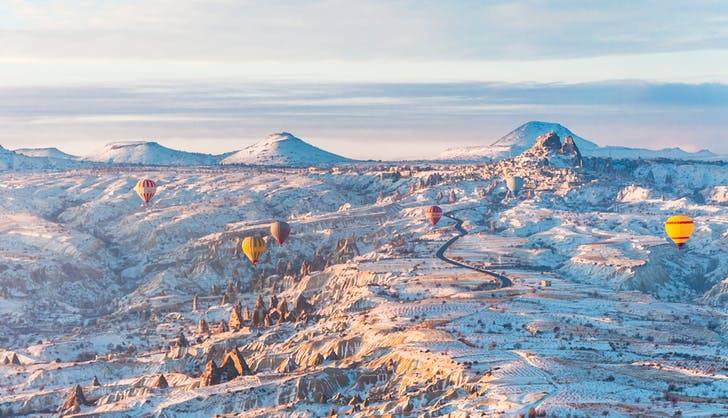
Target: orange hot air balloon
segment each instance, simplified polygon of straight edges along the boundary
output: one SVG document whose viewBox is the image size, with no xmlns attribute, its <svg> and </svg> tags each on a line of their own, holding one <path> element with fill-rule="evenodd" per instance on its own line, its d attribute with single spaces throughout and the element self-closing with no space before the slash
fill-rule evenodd
<svg viewBox="0 0 728 418">
<path fill-rule="evenodd" d="M 260 257 L 266 249 L 265 243 L 263 239 L 258 237 L 245 237 L 242 243 L 242 250 L 247 257 L 254 266 L 258 261 Z"/>
<path fill-rule="evenodd" d="M 140 179 L 134 188 L 135 191 L 142 200 L 146 205 L 150 201 L 155 194 L 157 189 L 157 186 L 155 182 L 149 179 Z"/>
<path fill-rule="evenodd" d="M 689 239 L 694 230 L 694 224 L 692 219 L 685 215 L 677 215 L 675 216 L 670 216 L 665 223 L 665 230 L 670 239 L 676 244 L 678 248 L 682 248 Z"/>
<path fill-rule="evenodd" d="M 438 223 L 442 216 L 442 209 L 438 206 L 433 205 L 425 209 L 425 214 L 427 219 L 431 225 L 435 225 Z"/>
<path fill-rule="evenodd" d="M 285 242 L 290 232 L 290 226 L 287 222 L 277 221 L 271 224 L 270 229 L 271 235 L 281 246 Z"/>
</svg>

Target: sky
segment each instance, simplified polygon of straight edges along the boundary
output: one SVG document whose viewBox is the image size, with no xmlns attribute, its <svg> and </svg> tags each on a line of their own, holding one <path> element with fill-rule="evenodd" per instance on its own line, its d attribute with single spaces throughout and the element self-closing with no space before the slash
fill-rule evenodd
<svg viewBox="0 0 728 418">
<path fill-rule="evenodd" d="M 581 136 L 603 145 L 625 145 L 655 148 L 678 146 L 688 150 L 708 149 L 728 154 L 728 136 L 723 128 L 728 117 L 728 3 L 721 1 L 450 1 L 358 1 L 108 0 L 0 0 L 0 144 L 7 148 L 53 146 L 84 156 L 112 141 L 150 139 L 175 148 L 214 153 L 240 149 L 272 132 L 286 130 L 329 150 L 356 158 L 398 159 L 434 156 L 448 147 L 488 144 L 528 120 L 558 121 Z"/>
</svg>

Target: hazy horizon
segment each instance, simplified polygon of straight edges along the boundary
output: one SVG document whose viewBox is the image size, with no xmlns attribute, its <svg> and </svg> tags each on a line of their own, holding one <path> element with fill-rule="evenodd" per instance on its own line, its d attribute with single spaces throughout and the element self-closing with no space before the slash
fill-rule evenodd
<svg viewBox="0 0 728 418">
<path fill-rule="evenodd" d="M 724 124 L 728 101 L 728 5 L 707 1 L 685 5 L 680 2 L 638 2 L 628 12 L 610 1 L 585 4 L 560 1 L 547 6 L 537 2 L 392 2 L 382 3 L 316 1 L 304 4 L 284 1 L 265 5 L 228 0 L 211 4 L 195 0 L 182 3 L 165 0 L 91 2 L 80 0 L 57 3 L 38 0 L 0 3 L 0 144 L 7 148 L 56 147 L 73 154 L 87 155 L 114 141 L 151 139 L 173 148 L 216 154 L 243 148 L 276 131 L 289 131 L 329 151 L 360 159 L 398 159 L 431 157 L 450 147 L 488 144 L 528 120 L 559 122 L 579 135 L 603 145 L 619 145 L 657 149 L 671 147 L 728 153 Z"/>
</svg>

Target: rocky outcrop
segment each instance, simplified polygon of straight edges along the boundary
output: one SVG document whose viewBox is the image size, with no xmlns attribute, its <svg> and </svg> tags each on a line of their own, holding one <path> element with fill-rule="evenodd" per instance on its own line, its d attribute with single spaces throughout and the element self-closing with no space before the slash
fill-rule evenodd
<svg viewBox="0 0 728 418">
<path fill-rule="evenodd" d="M 198 323 L 197 330 L 198 334 L 209 334 L 210 331 L 207 323 L 204 319 L 200 319 Z"/>
<path fill-rule="evenodd" d="M 281 373 L 290 373 L 298 369 L 298 366 L 292 357 L 289 356 L 283 361 L 280 364 L 276 369 L 276 372 Z"/>
<path fill-rule="evenodd" d="M 238 377 L 239 376 L 243 376 L 252 375 L 252 372 L 242 355 L 236 348 L 224 354 L 220 369 L 220 378 L 221 382 L 229 381 Z"/>
<path fill-rule="evenodd" d="M 200 377 L 200 386 L 202 387 L 216 385 L 221 382 L 221 376 L 220 371 L 216 364 L 213 360 L 209 360 L 206 364 L 203 372 Z"/>
<path fill-rule="evenodd" d="M 170 387 L 169 386 L 169 385 L 166 378 L 165 378 L 164 374 L 160 374 L 152 383 L 152 387 L 157 388 L 161 388 L 161 389 Z"/>
<path fill-rule="evenodd" d="M 534 145 L 516 158 L 521 159 L 534 159 L 545 165 L 552 165 L 562 167 L 581 167 L 583 163 L 582 156 L 572 136 L 567 136 L 563 143 L 558 135 L 552 131 L 538 137 Z"/>
<path fill-rule="evenodd" d="M 59 413 L 61 416 L 75 414 L 80 412 L 81 406 L 85 406 L 91 404 L 86 398 L 80 385 L 75 385 L 71 390 L 67 396 L 66 399 L 59 409 Z"/>
<path fill-rule="evenodd" d="M 3 359 L 2 363 L 8 365 L 14 365 L 18 366 L 21 365 L 19 358 L 16 353 L 13 353 L 8 355 Z"/>
<path fill-rule="evenodd" d="M 242 308 L 239 303 L 234 305 L 232 310 L 231 310 L 228 322 L 228 326 L 230 330 L 239 330 L 243 325 L 242 312 Z"/>
</svg>

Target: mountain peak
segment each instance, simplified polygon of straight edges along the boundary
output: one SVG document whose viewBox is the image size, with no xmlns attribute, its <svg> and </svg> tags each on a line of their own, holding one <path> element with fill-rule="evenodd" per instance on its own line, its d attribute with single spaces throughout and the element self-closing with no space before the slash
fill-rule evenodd
<svg viewBox="0 0 728 418">
<path fill-rule="evenodd" d="M 148 165 L 186 165 L 186 166 L 215 164 L 219 161 L 219 157 L 207 154 L 187 152 L 173 149 L 164 146 L 154 141 L 140 141 L 120 141 L 108 143 L 100 153 L 86 158 L 92 161 L 111 163 Z"/>
<path fill-rule="evenodd" d="M 260 141 L 230 155 L 221 161 L 221 164 L 279 165 L 295 166 L 322 165 L 350 162 L 350 159 L 328 152 L 312 145 L 288 132 L 279 132 L 270 134 Z"/>
<path fill-rule="evenodd" d="M 46 147 L 44 148 L 27 148 L 15 149 L 14 151 L 19 154 L 31 157 L 35 157 L 58 158 L 63 159 L 78 160 L 79 157 L 66 153 L 55 147 Z"/>
<path fill-rule="evenodd" d="M 598 145 L 590 141 L 580 137 L 559 123 L 540 121 L 528 121 L 491 144 L 492 147 L 508 147 L 512 153 L 520 153 L 531 147 L 539 136 L 552 132 L 556 134 L 561 138 L 565 138 L 571 136 L 576 144 L 583 149 L 588 149 L 597 148 Z"/>
</svg>

